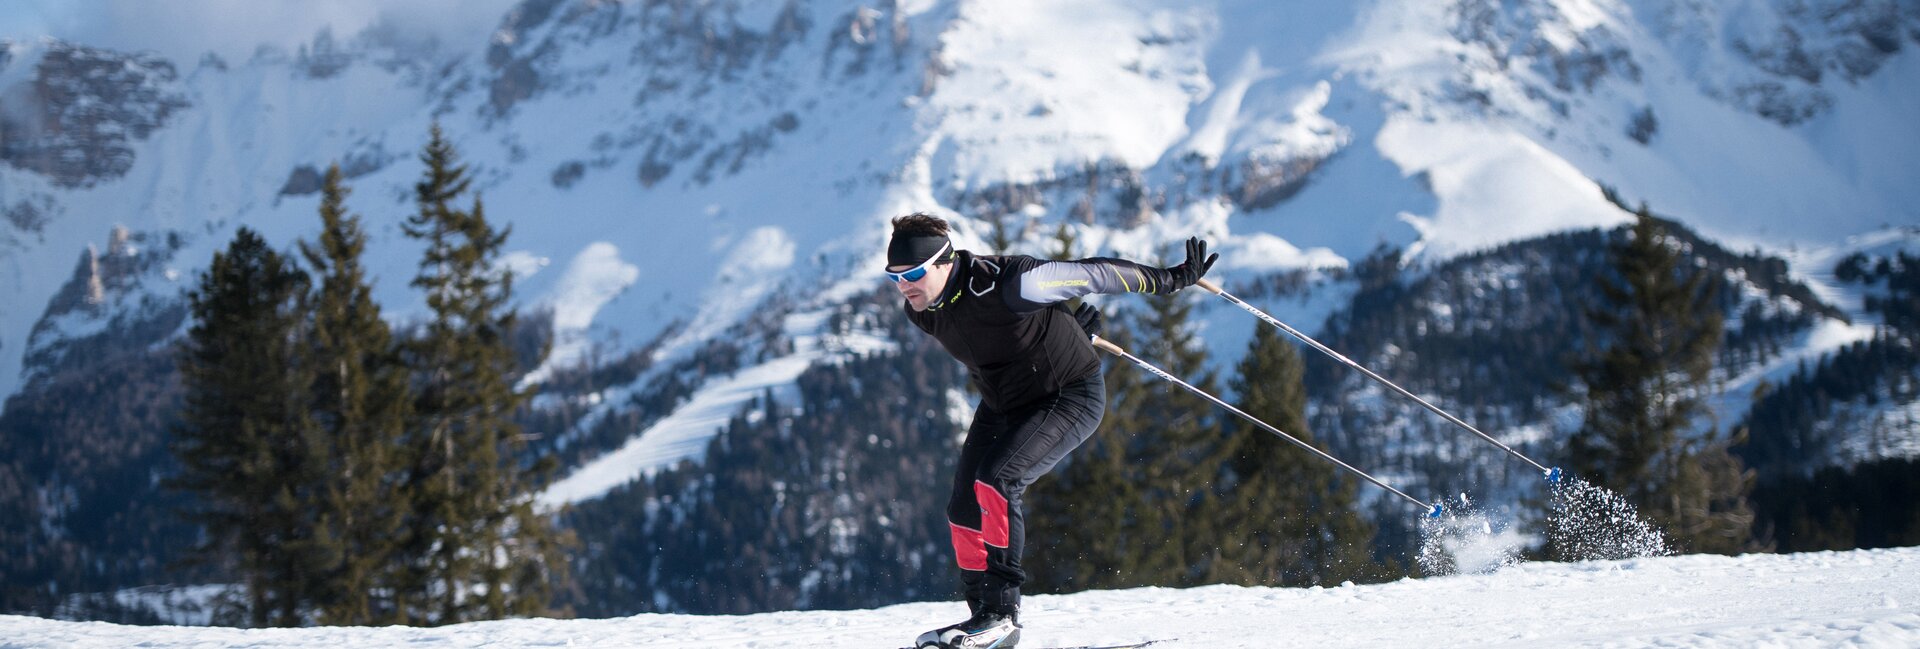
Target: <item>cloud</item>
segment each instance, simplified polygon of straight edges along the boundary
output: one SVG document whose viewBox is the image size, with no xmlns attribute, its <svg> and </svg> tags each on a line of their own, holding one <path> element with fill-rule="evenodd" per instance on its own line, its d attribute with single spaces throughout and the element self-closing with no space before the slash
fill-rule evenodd
<svg viewBox="0 0 1920 649">
<path fill-rule="evenodd" d="M 247 60 L 261 45 L 274 45 L 290 50 L 312 40 L 319 31 L 329 28 L 337 40 L 344 40 L 378 25 L 411 40 L 433 39 L 453 49 L 481 48 L 502 17 L 519 0 L 93 0 L 79 3 L 69 0 L 6 0 L 0 10 L 1 38 L 27 39 L 46 35 L 86 45 L 126 51 L 155 51 L 177 62 L 193 62 L 209 51 L 235 62 Z"/>
</svg>

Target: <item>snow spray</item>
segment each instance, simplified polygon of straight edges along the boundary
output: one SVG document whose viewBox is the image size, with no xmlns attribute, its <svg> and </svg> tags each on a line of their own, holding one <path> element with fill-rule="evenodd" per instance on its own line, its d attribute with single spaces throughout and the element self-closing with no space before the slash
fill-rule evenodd
<svg viewBox="0 0 1920 649">
<path fill-rule="evenodd" d="M 1520 562 L 1522 550 L 1534 540 L 1516 530 L 1514 525 L 1479 508 L 1464 493 L 1444 504 L 1450 516 L 1423 520 L 1421 524 L 1421 544 L 1417 559 L 1425 574 L 1432 576 L 1455 574 L 1487 574 Z"/>
<path fill-rule="evenodd" d="M 1571 561 L 1606 560 L 1672 555 L 1663 533 L 1650 522 L 1640 517 L 1635 508 L 1617 493 L 1573 476 L 1553 487 L 1549 509 L 1548 537 L 1560 558 Z"/>
</svg>

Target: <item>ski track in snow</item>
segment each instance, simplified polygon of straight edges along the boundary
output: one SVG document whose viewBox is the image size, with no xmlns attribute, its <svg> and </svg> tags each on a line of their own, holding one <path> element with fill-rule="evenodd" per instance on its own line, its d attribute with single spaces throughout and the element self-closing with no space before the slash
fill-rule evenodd
<svg viewBox="0 0 1920 649">
<path fill-rule="evenodd" d="M 1413 579 L 1377 585 L 1285 589 L 1214 586 L 1189 589 L 1144 588 L 1028 598 L 1022 618 L 1027 627 L 1022 645 L 1031 648 L 1168 639 L 1156 648 L 1482 647 L 1909 647 L 1920 646 L 1920 547 L 1883 550 L 1731 557 L 1702 555 L 1569 564 L 1529 563 L 1482 575 Z M 419 648 L 484 646 L 705 648 L 817 646 L 885 649 L 903 646 L 923 630 L 958 619 L 961 603 L 908 603 L 873 610 L 786 612 L 739 616 L 645 615 L 603 620 L 518 620 L 435 627 L 256 629 L 127 626 L 0 615 L 0 646 L 13 648 L 178 647 L 276 647 L 405 646 Z"/>
</svg>

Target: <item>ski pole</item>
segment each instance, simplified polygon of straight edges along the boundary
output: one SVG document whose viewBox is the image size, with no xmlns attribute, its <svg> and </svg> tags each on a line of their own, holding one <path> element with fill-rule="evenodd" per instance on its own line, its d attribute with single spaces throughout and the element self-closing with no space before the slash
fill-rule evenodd
<svg viewBox="0 0 1920 649">
<path fill-rule="evenodd" d="M 1548 468 L 1422 398 L 1384 378 L 1290 326 L 1227 292 L 1209 280 L 1200 278 L 1196 285 L 1238 306 L 1264 321 L 1275 326 L 1312 347 L 1411 399 L 1450 422 L 1471 432 L 1541 471 L 1548 483 L 1558 483 L 1562 475 L 1560 467 Z"/>
<path fill-rule="evenodd" d="M 1284 439 L 1424 509 L 1428 518 L 1439 518 L 1444 511 L 1443 506 L 1437 502 L 1430 505 L 1412 497 L 1407 494 L 1319 449 L 1268 424 L 1224 401 L 1129 353 L 1117 345 L 1094 335 L 1091 339 L 1094 346 L 1127 360 L 1161 378 L 1176 384 L 1198 395 Z"/>
</svg>

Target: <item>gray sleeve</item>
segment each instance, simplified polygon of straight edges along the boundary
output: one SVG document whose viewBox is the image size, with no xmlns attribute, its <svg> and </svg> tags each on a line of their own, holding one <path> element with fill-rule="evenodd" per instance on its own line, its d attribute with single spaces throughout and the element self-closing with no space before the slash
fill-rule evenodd
<svg viewBox="0 0 1920 649">
<path fill-rule="evenodd" d="M 1015 294 L 1009 296 L 1010 305 L 1017 311 L 1034 311 L 1052 304 L 1091 294 L 1153 293 L 1163 295 L 1168 287 L 1168 273 L 1162 269 L 1116 258 L 1092 258 L 1073 261 L 1038 261 L 1018 271 Z"/>
</svg>

